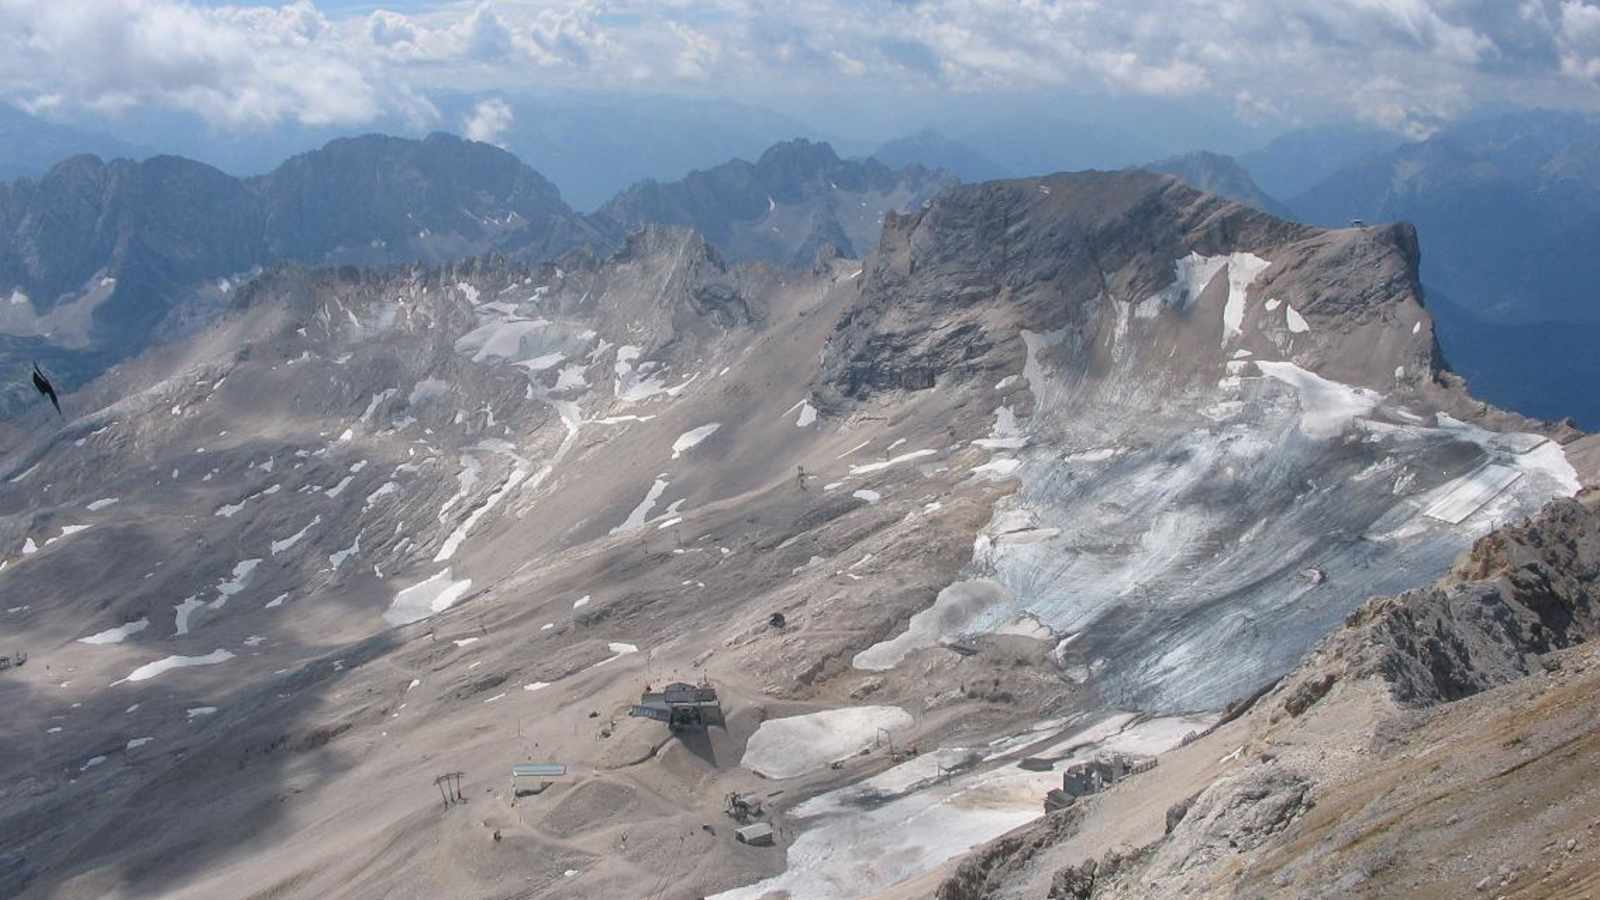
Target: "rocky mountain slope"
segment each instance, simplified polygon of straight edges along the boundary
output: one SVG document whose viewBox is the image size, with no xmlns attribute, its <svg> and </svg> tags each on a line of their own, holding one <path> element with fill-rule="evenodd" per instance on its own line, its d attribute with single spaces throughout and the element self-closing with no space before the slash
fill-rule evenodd
<svg viewBox="0 0 1600 900">
<path fill-rule="evenodd" d="M 1283 674 L 1368 596 L 1426 584 L 1491 528 L 1576 491 L 1583 442 L 1481 406 L 1440 369 L 1431 321 L 1418 292 L 1416 235 L 1405 226 L 1327 231 L 1282 221 L 1145 171 L 1051 176 L 950 189 L 907 216 L 890 213 L 869 259 L 824 258 L 796 272 L 728 263 L 709 241 L 683 229 L 646 227 L 606 258 L 575 252 L 539 266 L 497 257 L 437 268 L 273 270 L 237 289 L 227 313 L 184 340 L 153 348 L 66 397 L 64 424 L 36 410 L 0 429 L 0 651 L 29 656 L 0 677 L 0 879 L 26 897 L 439 896 L 925 897 L 964 851 L 1035 819 L 1066 765 L 1096 751 L 1158 754 L 1216 723 L 1227 701 Z M 719 688 L 728 725 L 681 735 L 626 713 L 646 687 L 704 678 Z M 764 803 L 775 847 L 736 842 L 721 803 L 734 790 Z M 562 762 L 569 773 L 542 793 L 513 798 L 506 769 L 516 762 Z M 446 802 L 434 779 L 457 771 L 465 802 Z"/>
<path fill-rule="evenodd" d="M 1598 757 L 1595 689 L 1600 680 L 1596 583 L 1600 575 L 1600 493 L 1590 491 L 1578 500 L 1558 500 L 1535 516 L 1482 537 L 1435 586 L 1369 601 L 1244 715 L 1169 755 L 1158 769 L 987 847 L 960 866 L 937 892 L 942 899 L 1014 897 L 1088 898 L 1289 896 L 1302 897 L 1577 897 L 1600 881 L 1600 798 L 1587 777 Z M 1113 841 L 1091 831 L 1097 822 L 1145 820 Z M 1148 812 L 1170 802 L 1164 823 Z"/>
<path fill-rule="evenodd" d="M 438 134 L 419 142 L 375 135 L 337 141 L 286 162 L 269 175 L 241 180 L 194 161 L 164 156 L 137 162 L 82 156 L 62 162 L 38 180 L 23 179 L 0 187 L 0 288 L 9 301 L 0 305 L 0 329 L 7 337 L 0 365 L 8 370 L 33 355 L 50 359 L 59 379 L 73 385 L 113 360 L 135 353 L 162 328 L 182 330 L 173 309 L 192 315 L 208 306 L 225 305 L 232 287 L 262 266 L 285 260 L 321 265 L 420 261 L 434 263 L 480 253 L 504 243 L 534 258 L 547 257 L 598 238 L 594 231 L 564 204 L 554 186 L 498 148 Z M 22 398 L 7 395 L 8 411 Z"/>
<path fill-rule="evenodd" d="M 842 256 L 859 257 L 872 249 L 886 213 L 913 208 L 955 181 L 950 175 L 914 164 L 895 170 L 874 159 L 842 161 L 828 144 L 800 139 L 771 146 L 755 163 L 737 159 L 705 171 L 692 171 L 680 181 L 664 183 L 646 181 L 629 188 L 596 211 L 591 220 L 617 237 L 648 222 L 694 227 L 732 260 L 761 260 L 782 265 L 807 267 L 822 247 L 831 243 Z"/>
</svg>

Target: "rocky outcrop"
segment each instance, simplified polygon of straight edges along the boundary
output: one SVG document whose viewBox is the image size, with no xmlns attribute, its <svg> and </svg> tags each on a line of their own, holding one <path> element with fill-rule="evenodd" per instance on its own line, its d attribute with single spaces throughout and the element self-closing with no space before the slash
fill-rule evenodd
<svg viewBox="0 0 1600 900">
<path fill-rule="evenodd" d="M 981 370 L 999 370 L 1008 360 L 984 358 L 998 335 L 1020 326 L 1041 332 L 1067 330 L 1076 368 L 1088 375 L 1101 374 L 1110 361 L 1089 350 L 1108 337 L 1102 315 L 1108 306 L 1136 305 L 1173 287 L 1175 259 L 1246 252 L 1272 262 L 1250 291 L 1290 306 L 1310 324 L 1294 334 L 1295 361 L 1332 379 L 1384 389 L 1393 388 L 1397 366 L 1423 380 L 1440 365 L 1430 328 L 1421 313 L 1417 237 L 1407 225 L 1329 233 L 1287 222 L 1141 169 L 1115 173 L 1082 173 L 955 187 L 911 214 L 886 217 L 882 241 L 862 277 L 862 299 L 841 321 L 824 365 L 825 399 L 861 398 L 879 390 L 932 385 L 907 373 L 934 373 L 957 382 Z M 1398 319 L 1420 323 L 1396 328 Z"/>
<path fill-rule="evenodd" d="M 1021 877 L 1039 852 L 1076 833 L 1082 821 L 1082 810 L 1067 808 L 1049 814 L 1039 822 L 989 843 L 963 861 L 952 875 L 941 883 L 934 894 L 935 900 L 987 900 L 996 896 L 999 889 Z"/>
<path fill-rule="evenodd" d="M 1440 584 L 1390 598 L 1376 598 L 1361 606 L 1292 681 L 1284 707 L 1293 715 L 1300 702 L 1332 679 L 1382 678 L 1400 703 L 1423 706 L 1460 699 L 1535 671 L 1539 657 L 1600 635 L 1597 584 L 1600 578 L 1600 495 L 1592 492 L 1582 498 L 1554 501 L 1536 517 L 1498 530 L 1478 540 Z"/>
<path fill-rule="evenodd" d="M 1098 862 L 1092 860 L 1058 872 L 1051 896 L 1078 900 L 1130 900 L 1152 896 L 1196 896 L 1206 889 L 1215 867 L 1243 858 L 1286 830 L 1312 808 L 1311 782 L 1305 774 L 1264 764 L 1221 779 L 1199 795 L 1163 841 L 1138 853 L 1117 855 Z"/>
<path fill-rule="evenodd" d="M 1137 864 L 1145 854 L 1127 854 L 1111 851 L 1098 860 L 1091 859 L 1077 865 L 1065 867 L 1054 874 L 1047 900 L 1089 900 L 1094 897 L 1097 885 L 1110 884 L 1123 868 Z"/>
</svg>

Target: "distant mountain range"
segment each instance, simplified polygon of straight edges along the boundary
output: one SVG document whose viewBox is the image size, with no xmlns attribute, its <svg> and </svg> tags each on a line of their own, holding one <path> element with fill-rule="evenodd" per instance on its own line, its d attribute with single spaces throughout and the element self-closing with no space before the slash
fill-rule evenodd
<svg viewBox="0 0 1600 900">
<path fill-rule="evenodd" d="M 1410 144 L 1345 167 L 1289 202 L 1307 220 L 1320 224 L 1405 219 L 1417 225 L 1425 243 L 1424 279 L 1447 293 L 1462 307 L 1483 318 L 1500 321 L 1572 320 L 1600 323 L 1600 305 L 1593 299 L 1600 280 L 1600 256 L 1583 247 L 1583 237 L 1600 233 L 1600 119 L 1569 114 L 1525 113 L 1458 125 L 1420 143 Z"/>
<path fill-rule="evenodd" d="M 172 316 L 226 306 L 236 277 L 281 261 L 320 265 L 443 262 L 512 245 L 524 255 L 546 257 L 604 238 L 562 201 L 556 188 L 513 156 L 495 147 L 438 133 L 421 142 L 375 135 L 341 140 L 289 160 L 268 175 L 242 180 L 195 161 L 162 155 L 138 162 L 77 156 L 59 164 L 38 180 L 21 179 L 0 189 L 0 368 L 44 358 L 68 387 L 140 347 L 161 331 L 181 326 Z"/>
<path fill-rule="evenodd" d="M 1010 170 L 967 144 L 950 138 L 933 129 L 926 129 L 915 134 L 886 142 L 871 154 L 873 158 L 891 167 L 902 167 L 917 165 L 944 170 L 968 183 L 1013 177 L 1022 174 Z"/>
<path fill-rule="evenodd" d="M 92 154 L 107 158 L 126 157 L 140 159 L 154 154 L 150 149 L 111 136 L 52 122 L 5 104 L 0 104 L 0 182 L 26 176 L 33 177 L 41 175 L 61 161 L 75 155 Z"/>
<path fill-rule="evenodd" d="M 1405 141 L 1392 132 L 1383 129 L 1350 125 L 1325 125 L 1291 131 L 1272 140 L 1258 149 L 1236 155 L 1237 162 L 1250 173 L 1254 180 L 1268 195 L 1284 199 L 1296 197 L 1339 170 L 1373 156 L 1393 150 Z"/>
<path fill-rule="evenodd" d="M 798 140 L 771 145 L 752 162 L 738 158 L 672 181 L 640 180 L 585 217 L 549 181 L 505 149 L 439 134 L 420 140 L 373 136 L 338 140 L 289 160 L 265 175 L 242 179 L 182 157 L 156 157 L 140 162 L 74 156 L 40 176 L 0 186 L 0 364 L 40 357 L 73 384 L 156 336 L 226 304 L 229 279 L 284 260 L 312 265 L 434 263 L 493 251 L 532 261 L 587 245 L 602 253 L 621 246 L 628 232 L 650 222 L 695 227 L 724 258 L 806 266 L 828 244 L 845 256 L 863 256 L 874 247 L 886 211 L 913 209 L 958 180 L 1007 171 L 970 144 L 928 130 L 881 146 L 871 159 L 844 160 L 826 143 Z M 1201 151 L 1145 166 L 1283 218 L 1327 225 L 1404 220 L 1419 226 L 1424 283 L 1436 297 L 1447 357 L 1487 400 L 1541 416 L 1571 415 L 1592 427 L 1600 423 L 1600 404 L 1585 387 L 1593 381 L 1581 348 L 1600 333 L 1599 258 L 1587 251 L 1588 237 L 1600 233 L 1600 123 L 1576 114 L 1526 113 L 1463 123 L 1420 143 L 1392 146 L 1393 137 L 1354 129 L 1319 129 L 1289 134 L 1237 159 Z M 1333 166 L 1339 166 L 1287 201 L 1267 185 L 1291 187 Z M 1538 354 L 1547 339 L 1567 351 Z M 1495 328 L 1518 326 L 1498 341 Z"/>
<path fill-rule="evenodd" d="M 736 160 L 673 182 L 644 181 L 622 192 L 593 216 L 584 217 L 565 203 L 557 187 L 504 149 L 439 133 L 420 141 L 377 135 L 341 139 L 287 161 L 266 175 L 240 179 L 196 161 L 162 155 L 139 162 L 76 155 L 39 177 L 0 186 L 0 369 L 42 360 L 68 388 L 159 337 L 188 328 L 231 303 L 229 293 L 241 277 L 283 261 L 315 266 L 439 263 L 496 251 L 527 261 L 547 260 L 583 246 L 602 254 L 622 246 L 629 232 L 650 222 L 692 226 L 728 259 L 809 265 L 825 245 L 846 256 L 861 256 L 874 246 L 886 211 L 911 209 L 956 179 L 915 165 L 897 171 L 877 161 L 842 161 L 828 144 L 797 140 L 771 146 L 755 163 Z"/>
<path fill-rule="evenodd" d="M 731 258 L 764 260 L 780 264 L 809 265 L 820 249 L 830 243 L 841 256 L 860 257 L 876 243 L 886 211 L 912 208 L 957 180 L 946 173 L 914 164 L 896 170 L 875 159 L 849 161 L 840 159 L 829 144 L 800 139 L 771 146 L 755 163 L 736 159 L 705 171 L 695 171 L 676 182 L 645 181 L 628 189 L 600 208 L 592 218 L 598 227 L 617 237 L 648 222 L 692 226 Z"/>
<path fill-rule="evenodd" d="M 561 187 L 563 196 L 577 211 L 592 212 L 632 184 L 648 179 L 673 180 L 692 170 L 725 160 L 755 158 L 772 145 L 794 135 L 816 133 L 804 123 L 770 110 L 722 100 L 656 97 L 640 102 L 638 98 L 600 95 L 574 98 L 508 96 L 504 100 L 514 116 L 504 132 L 489 139 L 513 153 Z M 448 123 L 463 121 L 470 114 L 463 103 L 443 105 Z"/>
<path fill-rule="evenodd" d="M 1339 225 L 1357 218 L 1370 222 L 1405 220 L 1416 224 L 1421 239 L 1423 281 L 1432 296 L 1449 299 L 1436 308 L 1449 360 L 1472 381 L 1474 394 L 1539 416 L 1571 415 L 1590 427 L 1600 427 L 1600 398 L 1594 394 L 1594 347 L 1600 343 L 1600 255 L 1592 251 L 1600 229 L 1600 119 L 1567 113 L 1527 112 L 1464 123 L 1444 130 L 1428 140 L 1392 149 L 1340 169 L 1288 203 L 1306 222 Z"/>
<path fill-rule="evenodd" d="M 122 282 L 96 317 L 119 327 L 159 314 L 146 297 L 135 301 L 126 292 L 134 278 L 141 288 L 177 285 L 232 274 L 277 261 L 331 264 L 445 260 L 492 249 L 503 235 L 514 230 L 534 235 L 528 242 L 555 253 L 596 237 L 587 224 L 561 201 L 558 189 L 511 155 L 491 146 L 438 133 L 421 142 L 375 135 L 334 141 L 322 149 L 290 159 L 269 175 L 240 180 L 209 166 L 179 157 L 160 156 L 137 162 L 80 156 L 67 160 L 36 181 L 26 178 L 0 188 L 0 286 L 25 295 L 36 312 L 46 313 L 110 278 Z"/>
</svg>

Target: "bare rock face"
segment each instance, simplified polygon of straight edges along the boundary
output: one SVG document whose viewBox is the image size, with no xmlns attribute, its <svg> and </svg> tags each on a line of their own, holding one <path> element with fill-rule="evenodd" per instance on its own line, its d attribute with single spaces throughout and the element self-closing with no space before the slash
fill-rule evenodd
<svg viewBox="0 0 1600 900">
<path fill-rule="evenodd" d="M 1207 888 L 1211 872 L 1256 850 L 1292 824 L 1313 805 L 1309 797 L 1312 783 L 1305 775 L 1270 765 L 1261 765 L 1219 780 L 1196 798 L 1181 823 L 1163 843 L 1118 867 L 1096 865 L 1087 891 L 1063 896 L 1103 899 L 1148 897 L 1152 884 L 1170 896 L 1193 896 Z M 1082 867 L 1067 876 L 1067 882 L 1080 885 L 1085 881 Z"/>
<path fill-rule="evenodd" d="M 1301 682 L 1283 702 L 1283 708 L 1291 716 L 1300 716 L 1330 691 L 1338 677 L 1332 673 L 1326 673 L 1320 677 Z"/>
<path fill-rule="evenodd" d="M 1030 866 L 1036 853 L 1076 833 L 1082 821 L 1082 810 L 1068 808 L 1049 814 L 1041 822 L 1021 833 L 992 842 L 963 861 L 955 873 L 940 884 L 934 895 L 935 900 L 983 900 L 997 896 L 996 891 L 1021 876 Z"/>
<path fill-rule="evenodd" d="M 1166 814 L 1165 830 L 1168 835 L 1183 821 L 1192 807 L 1197 797 L 1191 797 L 1169 807 Z"/>
<path fill-rule="evenodd" d="M 1409 226 L 1327 232 L 1289 223 L 1149 172 L 1091 173 L 965 186 L 939 196 L 920 212 L 887 218 L 882 243 L 863 276 L 863 298 L 836 334 L 824 371 L 829 389 L 853 397 L 905 384 L 905 372 L 932 372 L 961 381 L 980 370 L 997 371 L 1004 359 L 989 358 L 995 332 L 1018 325 L 1041 332 L 1066 329 L 1079 352 L 1074 366 L 1090 377 L 1103 374 L 1111 361 L 1093 344 L 1124 306 L 1133 306 L 1174 287 L 1174 260 L 1248 252 L 1270 262 L 1248 290 L 1263 301 L 1241 311 L 1237 330 L 1224 321 L 1192 324 L 1218 341 L 1216 353 L 1183 344 L 1188 357 L 1171 364 L 1182 370 L 1202 360 L 1220 360 L 1226 336 L 1262 327 L 1270 344 L 1292 351 L 1297 362 L 1338 381 L 1392 388 L 1396 366 L 1406 366 L 1412 377 L 1427 378 L 1437 365 L 1436 348 L 1421 309 L 1416 234 Z M 1199 296 L 1168 297 L 1167 307 L 1193 318 Z M 1155 316 L 1155 306 L 1137 311 L 1141 318 Z M 1209 278 L 1194 293 L 1213 285 Z"/>
<path fill-rule="evenodd" d="M 1348 628 L 1331 638 L 1319 657 L 1339 667 L 1334 671 L 1307 676 L 1292 688 L 1285 707 L 1340 670 L 1354 677 L 1380 676 L 1403 704 L 1426 705 L 1460 699 L 1536 670 L 1539 657 L 1600 635 L 1600 615 L 1592 587 L 1600 573 L 1600 519 L 1593 500 L 1556 500 L 1532 519 L 1501 529 L 1478 540 L 1440 584 L 1393 597 L 1373 599 L 1351 615 Z"/>
</svg>

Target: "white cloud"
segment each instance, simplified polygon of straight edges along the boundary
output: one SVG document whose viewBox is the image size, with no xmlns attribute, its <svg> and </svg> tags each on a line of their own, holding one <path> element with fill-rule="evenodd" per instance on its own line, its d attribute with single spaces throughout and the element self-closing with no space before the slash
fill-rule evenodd
<svg viewBox="0 0 1600 900">
<path fill-rule="evenodd" d="M 514 117 L 512 108 L 503 100 L 496 97 L 477 102 L 470 114 L 463 119 L 463 133 L 468 139 L 503 146 L 498 143 L 499 136 L 511 126 Z"/>
<path fill-rule="evenodd" d="M 1566 0 L 1560 5 L 1558 41 L 1562 70 L 1571 76 L 1593 82 L 1600 82 L 1600 8 L 1574 0 Z"/>
<path fill-rule="evenodd" d="M 774 5 L 746 0 L 492 0 L 445 2 L 407 12 L 340 13 L 306 0 L 274 6 L 195 6 L 185 0 L 0 0 L 0 96 L 20 105 L 114 111 L 149 105 L 191 110 L 219 127 L 238 129 L 291 120 L 312 124 L 358 124 L 396 113 L 421 122 L 436 115 L 425 97 L 436 90 L 487 92 L 527 86 L 702 91 L 708 88 L 741 99 L 826 95 L 866 83 L 881 94 L 1052 90 L 1201 98 L 1252 122 L 1343 112 L 1416 134 L 1477 103 L 1500 101 L 1600 106 L 1600 6 L 1592 0 L 1169 0 L 1159 5 L 1111 0 L 913 0 L 796 0 Z"/>
</svg>

